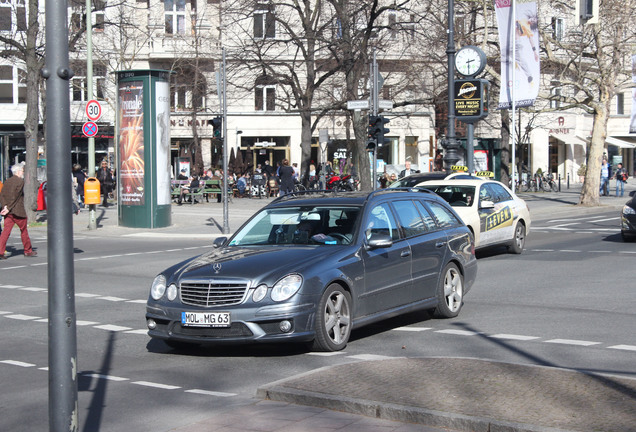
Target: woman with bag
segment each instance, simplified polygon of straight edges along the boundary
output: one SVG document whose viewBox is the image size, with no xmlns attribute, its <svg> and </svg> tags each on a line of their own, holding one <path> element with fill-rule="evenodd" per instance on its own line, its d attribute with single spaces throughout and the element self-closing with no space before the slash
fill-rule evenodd
<svg viewBox="0 0 636 432">
<path fill-rule="evenodd" d="M 616 197 L 619 197 L 619 188 L 620 190 L 620 195 L 622 198 L 624 195 L 624 186 L 627 180 L 628 175 L 626 169 L 624 168 L 622 163 L 618 163 L 616 172 L 615 176 L 616 180 Z"/>
</svg>

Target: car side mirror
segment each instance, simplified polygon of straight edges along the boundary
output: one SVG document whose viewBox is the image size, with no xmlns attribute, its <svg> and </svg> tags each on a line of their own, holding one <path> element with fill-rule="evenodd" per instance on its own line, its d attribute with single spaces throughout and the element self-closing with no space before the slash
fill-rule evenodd
<svg viewBox="0 0 636 432">
<path fill-rule="evenodd" d="M 480 203 L 480 209 L 491 209 L 495 207 L 494 202 L 492 201 L 486 200 L 482 200 Z"/>
<path fill-rule="evenodd" d="M 224 237 L 219 237 L 214 240 L 213 245 L 214 248 L 220 248 L 226 242 L 227 238 L 228 237 L 222 236 Z"/>
<path fill-rule="evenodd" d="M 384 234 L 372 234 L 370 238 L 367 243 L 368 249 L 387 248 L 392 246 L 393 242 L 391 236 Z"/>
</svg>

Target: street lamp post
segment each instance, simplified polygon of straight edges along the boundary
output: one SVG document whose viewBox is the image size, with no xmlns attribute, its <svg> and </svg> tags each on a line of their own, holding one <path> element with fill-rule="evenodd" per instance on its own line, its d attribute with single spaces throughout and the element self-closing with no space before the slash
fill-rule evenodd
<svg viewBox="0 0 636 432">
<path fill-rule="evenodd" d="M 460 159 L 458 150 L 459 148 L 459 143 L 455 136 L 455 122 L 454 103 L 453 98 L 455 82 L 454 77 L 455 50 L 454 35 L 454 0 L 449 0 L 448 5 L 448 43 L 446 52 L 448 57 L 448 119 L 447 136 L 446 140 L 442 141 L 442 145 L 445 151 L 443 160 L 445 170 L 450 172 L 450 167 L 455 164 Z"/>
</svg>

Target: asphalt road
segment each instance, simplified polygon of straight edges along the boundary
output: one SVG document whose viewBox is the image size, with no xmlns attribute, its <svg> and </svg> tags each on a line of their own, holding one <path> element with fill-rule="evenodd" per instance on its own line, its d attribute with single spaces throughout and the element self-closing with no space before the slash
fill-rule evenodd
<svg viewBox="0 0 636 432">
<path fill-rule="evenodd" d="M 461 315 L 455 320 L 433 320 L 425 313 L 412 314 L 354 331 L 346 351 L 327 355 L 307 352 L 304 347 L 276 345 L 200 348 L 176 352 L 160 342 L 150 341 L 145 332 L 145 301 L 152 278 L 165 267 L 210 248 L 211 238 L 199 235 L 109 235 L 97 237 L 80 233 L 75 236 L 75 285 L 78 326 L 79 414 L 81 431 L 168 431 L 209 417 L 215 410 L 252 403 L 258 386 L 322 367 L 367 359 L 398 357 L 445 356 L 478 358 L 579 369 L 631 377 L 636 377 L 636 314 L 636 292 L 632 281 L 636 245 L 620 241 L 617 211 L 602 209 L 580 215 L 579 209 L 535 219 L 523 254 L 518 256 L 495 250 L 479 252 L 479 278 L 466 299 Z M 42 431 L 48 429 L 48 365 L 46 235 L 35 229 L 32 236 L 42 258 L 34 259 L 15 257 L 0 263 L 0 333 L 3 341 L 0 351 L 0 431 Z M 10 239 L 19 244 L 16 233 Z"/>
</svg>

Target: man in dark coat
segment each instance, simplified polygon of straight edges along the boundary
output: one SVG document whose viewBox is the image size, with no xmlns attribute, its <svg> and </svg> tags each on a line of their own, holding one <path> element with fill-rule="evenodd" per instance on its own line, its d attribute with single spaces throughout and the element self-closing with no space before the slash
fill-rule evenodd
<svg viewBox="0 0 636 432">
<path fill-rule="evenodd" d="M 100 183 L 101 193 L 103 194 L 103 198 L 102 207 L 108 207 L 108 203 L 107 201 L 108 195 L 112 190 L 114 179 L 111 171 L 106 160 L 103 160 L 99 169 L 95 175 L 97 179 Z"/>
<path fill-rule="evenodd" d="M 7 259 L 6 246 L 10 234 L 14 225 L 18 225 L 21 232 L 21 238 L 24 249 L 24 255 L 27 257 L 36 257 L 38 253 L 33 250 L 27 228 L 27 215 L 24 206 L 24 195 L 23 191 L 24 183 L 24 168 L 23 164 L 15 164 L 11 169 L 13 176 L 6 180 L 0 194 L 0 207 L 4 212 L 8 212 L 4 216 L 5 220 L 4 225 L 5 228 L 0 235 L 0 259 Z"/>
</svg>

